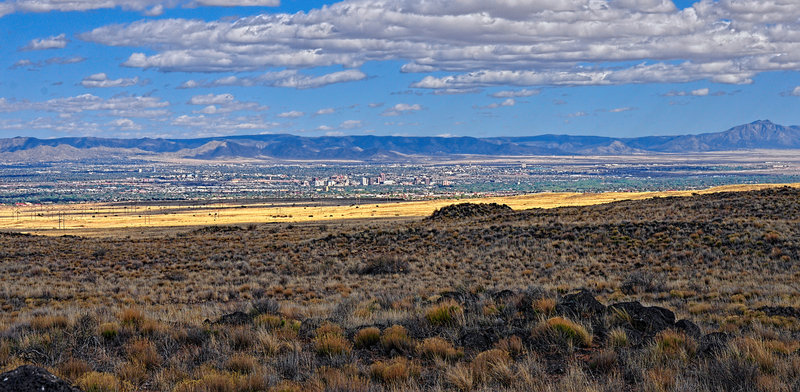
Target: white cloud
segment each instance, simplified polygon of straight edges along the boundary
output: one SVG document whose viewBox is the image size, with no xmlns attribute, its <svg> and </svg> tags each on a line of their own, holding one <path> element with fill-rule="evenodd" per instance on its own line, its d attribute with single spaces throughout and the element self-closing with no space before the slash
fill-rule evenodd
<svg viewBox="0 0 800 392">
<path fill-rule="evenodd" d="M 115 46 L 144 47 L 153 52 L 132 53 L 124 65 L 170 71 L 234 72 L 276 67 L 293 69 L 337 65 L 353 69 L 368 61 L 403 60 L 402 72 L 452 72 L 451 76 L 423 77 L 414 87 L 449 91 L 487 86 L 601 85 L 636 83 L 667 83 L 705 80 L 732 84 L 751 83 L 755 75 L 767 71 L 800 69 L 800 9 L 794 0 L 702 0 L 681 11 L 669 0 L 544 0 L 540 1 L 348 0 L 317 9 L 293 14 L 263 14 L 232 20 L 207 21 L 178 19 L 164 19 L 101 27 L 81 36 L 87 40 Z M 300 88 L 315 87 L 314 77 L 288 77 L 273 85 Z"/>
<path fill-rule="evenodd" d="M 87 111 L 134 111 L 139 110 L 162 109 L 167 107 L 171 104 L 156 97 L 126 96 L 113 97 L 106 99 L 90 94 L 84 94 L 72 97 L 56 98 L 45 101 L 36 102 L 28 101 L 9 101 L 5 99 L 0 100 L 0 112 L 41 111 L 60 113 L 79 113 Z"/>
<path fill-rule="evenodd" d="M 46 59 L 43 61 L 38 61 L 34 62 L 29 59 L 23 59 L 19 60 L 13 64 L 11 68 L 14 69 L 23 67 L 38 68 L 48 65 L 58 64 L 59 65 L 73 64 L 82 62 L 86 60 L 84 57 L 76 56 L 71 57 L 54 57 Z"/>
<path fill-rule="evenodd" d="M 370 103 L 369 102 L 368 107 L 372 108 L 376 108 L 381 107 L 385 104 L 382 102 L 373 102 L 375 103 Z"/>
<path fill-rule="evenodd" d="M 283 118 L 297 118 L 301 117 L 305 115 L 305 113 L 300 111 L 287 111 L 289 112 L 284 112 L 277 115 L 278 117 Z"/>
<path fill-rule="evenodd" d="M 588 116 L 588 113 L 581 111 L 577 111 L 579 112 L 570 113 L 566 115 L 565 116 L 565 117 L 572 118 L 583 117 Z"/>
<path fill-rule="evenodd" d="M 512 98 L 510 98 L 498 103 L 493 103 L 483 107 L 481 108 L 485 108 L 492 109 L 502 107 L 511 107 L 516 105 L 516 101 Z"/>
<path fill-rule="evenodd" d="M 255 102 L 247 102 L 237 101 L 232 94 L 217 94 L 198 95 L 191 97 L 188 103 L 192 105 L 205 105 L 205 107 L 194 113 L 215 114 L 229 113 L 239 111 L 263 111 L 268 110 L 268 107 L 259 104 Z"/>
<path fill-rule="evenodd" d="M 800 96 L 800 86 L 797 86 L 792 90 L 790 94 L 793 96 Z"/>
<path fill-rule="evenodd" d="M 127 87 L 138 84 L 139 82 L 139 77 L 129 78 L 109 79 L 105 73 L 97 73 L 84 78 L 81 83 L 82 87 L 93 88 Z"/>
<path fill-rule="evenodd" d="M 210 6 L 232 7 L 241 6 L 266 7 L 276 7 L 280 5 L 280 0 L 198 0 L 196 1 L 199 5 Z"/>
<path fill-rule="evenodd" d="M 686 91 L 670 91 L 662 95 L 669 97 L 676 96 L 695 96 L 699 97 L 703 96 L 707 96 L 711 93 L 709 88 L 701 88 L 696 90 Z M 719 94 L 714 94 L 717 95 Z"/>
<path fill-rule="evenodd" d="M 352 129 L 359 128 L 363 126 L 363 122 L 360 120 L 347 120 L 342 122 L 339 126 L 340 129 Z"/>
<path fill-rule="evenodd" d="M 119 129 L 117 130 L 130 131 L 140 130 L 142 129 L 141 125 L 137 124 L 133 120 L 126 118 L 119 118 L 108 123 L 107 125 Z"/>
<path fill-rule="evenodd" d="M 320 109 L 314 114 L 317 115 L 324 115 L 331 114 L 335 113 L 335 109 L 331 108 L 322 108 L 324 109 Z"/>
<path fill-rule="evenodd" d="M 388 108 L 380 115 L 385 116 L 397 116 L 408 113 L 422 110 L 423 108 L 420 104 L 413 104 L 399 103 L 390 108 Z"/>
<path fill-rule="evenodd" d="M 616 108 L 609 110 L 609 112 L 614 113 L 618 113 L 636 110 L 635 108 L 631 107 L 618 107 L 620 108 Z"/>
<path fill-rule="evenodd" d="M 47 37 L 49 38 L 34 39 L 29 42 L 30 43 L 20 50 L 28 51 L 39 50 L 54 49 L 58 49 L 66 47 L 68 41 L 65 34 L 61 34 L 56 36 Z"/>
<path fill-rule="evenodd" d="M 165 7 L 172 8 L 180 6 L 220 6 L 224 7 L 245 6 L 273 7 L 280 5 L 280 0 L 154 0 L 9 0 L 4 3 L 0 3 L 0 17 L 17 12 L 24 12 L 41 13 L 55 11 L 86 11 L 100 9 L 120 8 L 124 10 L 140 11 L 149 16 L 158 16 L 163 13 Z"/>
<path fill-rule="evenodd" d="M 225 104 L 230 103 L 234 101 L 234 96 L 231 94 L 221 94 L 217 95 L 211 94 L 201 95 L 194 96 L 190 99 L 189 103 L 193 105 L 202 105 Z"/>
<path fill-rule="evenodd" d="M 250 87 L 258 85 L 272 87 L 286 87 L 300 89 L 318 88 L 333 84 L 362 80 L 367 76 L 359 70 L 350 70 L 335 72 L 318 76 L 314 76 L 301 73 L 295 70 L 283 70 L 285 71 L 270 72 L 254 77 L 246 77 L 228 76 L 211 81 L 203 81 L 189 80 L 183 83 L 179 88 L 184 89 L 205 87 L 240 86 Z"/>
<path fill-rule="evenodd" d="M 541 91 L 537 89 L 523 89 L 519 90 L 507 90 L 495 92 L 490 96 L 497 98 L 513 98 L 528 97 L 540 94 Z"/>
<path fill-rule="evenodd" d="M 229 117 L 225 116 L 219 117 L 208 117 L 201 114 L 196 116 L 186 115 L 181 115 L 173 119 L 169 124 L 181 127 L 201 129 L 210 132 L 218 134 L 223 133 L 230 133 L 233 131 L 265 131 L 279 126 L 279 123 L 271 122 L 266 122 L 259 116 L 245 116 Z"/>
</svg>

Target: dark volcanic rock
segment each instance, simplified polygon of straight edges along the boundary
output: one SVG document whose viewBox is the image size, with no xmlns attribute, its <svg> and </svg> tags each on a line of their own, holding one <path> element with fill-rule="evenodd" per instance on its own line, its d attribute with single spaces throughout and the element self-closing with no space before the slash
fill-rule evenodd
<svg viewBox="0 0 800 392">
<path fill-rule="evenodd" d="M 730 338 L 725 332 L 715 332 L 702 336 L 699 340 L 698 354 L 701 356 L 711 356 L 724 350 Z"/>
<path fill-rule="evenodd" d="M 253 322 L 252 318 L 247 314 L 241 311 L 237 311 L 232 313 L 221 316 L 214 324 L 239 325 L 249 324 Z"/>
<path fill-rule="evenodd" d="M 80 390 L 73 387 L 67 382 L 50 373 L 44 369 L 35 366 L 25 365 L 11 371 L 0 374 L 0 392 L 80 392 Z"/>
<path fill-rule="evenodd" d="M 484 351 L 490 348 L 494 342 L 491 331 L 490 333 L 487 329 L 469 329 L 462 332 L 459 340 L 461 345 L 466 348 L 478 351 Z"/>
<path fill-rule="evenodd" d="M 700 328 L 694 323 L 686 319 L 682 319 L 675 323 L 675 328 L 680 331 L 682 331 L 688 336 L 698 340 L 702 334 Z"/>
<path fill-rule="evenodd" d="M 654 306 L 646 307 L 635 301 L 633 302 L 626 302 L 613 304 L 608 307 L 608 312 L 619 312 L 627 316 L 630 322 L 632 328 L 647 335 L 654 335 L 661 331 L 672 327 L 675 323 L 675 317 L 673 312 L 665 308 Z"/>
<path fill-rule="evenodd" d="M 596 319 L 600 317 L 604 314 L 606 307 L 602 304 L 587 290 L 581 290 L 580 292 L 571 294 L 564 296 L 556 307 L 556 312 L 576 317 L 592 319 Z"/>
<path fill-rule="evenodd" d="M 776 316 L 789 317 L 800 318 L 800 309 L 794 307 L 780 306 L 762 306 L 756 310 L 761 311 L 770 316 Z"/>
<path fill-rule="evenodd" d="M 440 208 L 433 212 L 429 219 L 453 219 L 466 218 L 480 216 L 496 215 L 500 214 L 509 213 L 513 211 L 508 205 L 493 203 L 461 203 Z"/>
</svg>

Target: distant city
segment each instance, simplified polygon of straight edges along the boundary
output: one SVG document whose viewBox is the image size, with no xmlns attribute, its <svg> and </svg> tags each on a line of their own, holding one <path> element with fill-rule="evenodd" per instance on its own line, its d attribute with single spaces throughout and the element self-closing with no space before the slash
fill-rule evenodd
<svg viewBox="0 0 800 392">
<path fill-rule="evenodd" d="M 782 182 L 800 182 L 800 165 L 790 161 L 760 162 L 699 162 L 597 161 L 554 158 L 550 161 L 485 163 L 411 164 L 313 164 L 277 165 L 238 163 L 214 163 L 195 165 L 143 162 L 111 163 L 105 162 L 83 163 L 73 162 L 31 165 L 4 165 L 0 171 L 0 204 L 31 203 L 162 201 L 168 200 L 282 199 L 347 198 L 412 200 L 512 195 L 539 192 L 585 192 L 696 189 L 728 184 Z"/>
</svg>

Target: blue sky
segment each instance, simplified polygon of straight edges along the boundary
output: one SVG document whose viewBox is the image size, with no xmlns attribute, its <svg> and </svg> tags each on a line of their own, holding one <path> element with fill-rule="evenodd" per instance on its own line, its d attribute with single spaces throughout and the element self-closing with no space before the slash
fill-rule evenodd
<svg viewBox="0 0 800 392">
<path fill-rule="evenodd" d="M 340 2 L 281 0 L 5 0 L 0 7 L 0 137 L 26 136 L 177 137 L 269 133 L 290 133 L 311 136 L 364 134 L 391 135 L 518 136 L 548 133 L 631 137 L 636 136 L 713 132 L 764 118 L 787 125 L 800 123 L 800 7 L 795 0 L 705 0 L 701 1 L 639 0 L 356 0 Z"/>
</svg>

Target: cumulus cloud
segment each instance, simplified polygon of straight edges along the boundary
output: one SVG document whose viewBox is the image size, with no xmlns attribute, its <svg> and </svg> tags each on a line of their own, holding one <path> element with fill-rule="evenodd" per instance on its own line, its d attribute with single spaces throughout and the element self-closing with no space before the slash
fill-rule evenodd
<svg viewBox="0 0 800 392">
<path fill-rule="evenodd" d="M 171 104 L 157 97 L 133 96 L 119 96 L 106 99 L 90 94 L 83 94 L 76 96 L 50 99 L 46 101 L 14 101 L 0 98 L 0 112 L 39 111 L 60 113 L 64 114 L 79 113 L 89 111 L 109 111 L 113 113 L 121 113 L 129 111 L 160 109 L 167 108 Z"/>
<path fill-rule="evenodd" d="M 300 111 L 287 111 L 289 112 L 284 112 L 277 115 L 278 117 L 283 118 L 297 118 L 301 117 L 305 115 L 305 113 Z"/>
<path fill-rule="evenodd" d="M 206 95 L 196 95 L 191 98 L 188 103 L 192 105 L 206 105 L 201 109 L 194 112 L 212 115 L 213 114 L 220 114 L 241 111 L 265 111 L 269 108 L 261 105 L 256 102 L 247 102 L 237 101 L 232 94 L 208 94 Z"/>
<path fill-rule="evenodd" d="M 19 60 L 12 65 L 10 69 L 22 68 L 20 67 L 39 68 L 48 65 L 58 64 L 59 65 L 73 64 L 82 62 L 86 60 L 86 58 L 78 56 L 71 57 L 54 57 L 46 59 L 43 61 L 38 61 L 34 62 L 29 59 L 23 59 Z"/>
<path fill-rule="evenodd" d="M 171 125 L 187 128 L 200 129 L 209 132 L 218 134 L 223 133 L 230 133 L 233 131 L 265 131 L 276 127 L 280 125 L 279 123 L 265 121 L 259 116 L 243 116 L 229 117 L 225 116 L 217 117 L 209 117 L 201 114 L 196 116 L 188 115 L 181 115 L 170 121 Z"/>
<path fill-rule="evenodd" d="M 381 115 L 384 116 L 397 116 L 408 113 L 422 110 L 424 108 L 418 104 L 412 104 L 400 103 L 386 109 Z"/>
<path fill-rule="evenodd" d="M 790 94 L 793 96 L 800 96 L 800 86 L 797 86 L 792 90 Z"/>
<path fill-rule="evenodd" d="M 320 109 L 314 114 L 317 115 L 324 115 L 331 114 L 335 113 L 335 109 L 331 108 L 322 108 L 324 109 Z"/>
<path fill-rule="evenodd" d="M 194 7 L 199 6 L 220 6 L 224 7 L 239 6 L 248 6 L 271 7 L 280 5 L 280 0 L 158 0 L 8 0 L 0 5 L 0 17 L 17 12 L 41 13 L 55 11 L 86 11 L 100 9 L 120 8 L 124 10 L 140 11 L 149 16 L 157 16 L 162 14 L 165 7 L 173 8 L 180 6 Z"/>
<path fill-rule="evenodd" d="M 553 0 L 543 1 L 347 0 L 329 6 L 293 14 L 263 14 L 232 20 L 207 21 L 178 19 L 153 20 L 101 27 L 82 35 L 83 39 L 108 45 L 150 48 L 151 52 L 132 53 L 124 65 L 170 71 L 234 72 L 276 67 L 294 69 L 337 65 L 355 69 L 367 61 L 404 61 L 401 72 L 448 72 L 452 75 L 423 76 L 413 87 L 449 91 L 491 86 L 607 85 L 637 83 L 670 83 L 703 80 L 735 84 L 751 83 L 754 76 L 764 71 L 800 70 L 800 9 L 794 0 L 702 0 L 681 11 L 669 0 Z M 282 85 L 300 88 L 315 84 L 307 78 L 286 78 Z"/>
<path fill-rule="evenodd" d="M 540 94 L 541 91 L 537 89 L 522 89 L 520 90 L 509 90 L 499 91 L 489 95 L 496 98 L 513 98 L 528 97 Z"/>
<path fill-rule="evenodd" d="M 68 41 L 65 34 L 61 34 L 56 36 L 52 36 L 47 38 L 34 39 L 29 42 L 29 44 L 24 47 L 20 48 L 20 50 L 27 51 L 41 50 L 54 49 L 58 49 L 66 47 Z"/>
<path fill-rule="evenodd" d="M 242 6 L 265 7 L 276 7 L 280 5 L 280 0 L 197 0 L 196 3 L 200 5 L 209 6 L 233 7 L 237 6 L 242 7 Z"/>
<path fill-rule="evenodd" d="M 695 97 L 707 96 L 711 93 L 709 88 L 702 88 L 698 89 L 689 91 L 670 91 L 662 95 L 669 97 L 678 96 L 697 96 Z"/>
<path fill-rule="evenodd" d="M 122 131 L 136 131 L 142 129 L 141 125 L 137 124 L 133 120 L 126 118 L 119 118 L 108 123 L 107 125 Z"/>
<path fill-rule="evenodd" d="M 106 73 L 97 73 L 84 78 L 81 82 L 81 86 L 88 88 L 99 88 L 122 87 L 126 87 L 135 85 L 139 83 L 139 77 L 129 78 L 109 79 Z"/>
<path fill-rule="evenodd" d="M 636 109 L 632 107 L 618 107 L 620 108 L 616 108 L 609 110 L 609 112 L 614 113 L 619 113 L 623 112 L 632 111 Z"/>
<path fill-rule="evenodd" d="M 358 70 L 348 70 L 336 72 L 315 76 L 302 73 L 296 70 L 286 70 L 282 71 L 270 72 L 254 77 L 246 77 L 228 76 L 211 81 L 205 81 L 189 80 L 183 83 L 178 87 L 181 89 L 218 87 L 229 86 L 241 86 L 248 87 L 257 85 L 271 87 L 282 87 L 302 89 L 318 88 L 333 84 L 362 80 L 367 77 L 364 73 Z"/>
<path fill-rule="evenodd" d="M 510 98 L 498 103 L 493 103 L 486 106 L 481 107 L 481 108 L 492 109 L 503 107 L 511 107 L 516 105 L 516 101 L 512 98 Z"/>
</svg>

